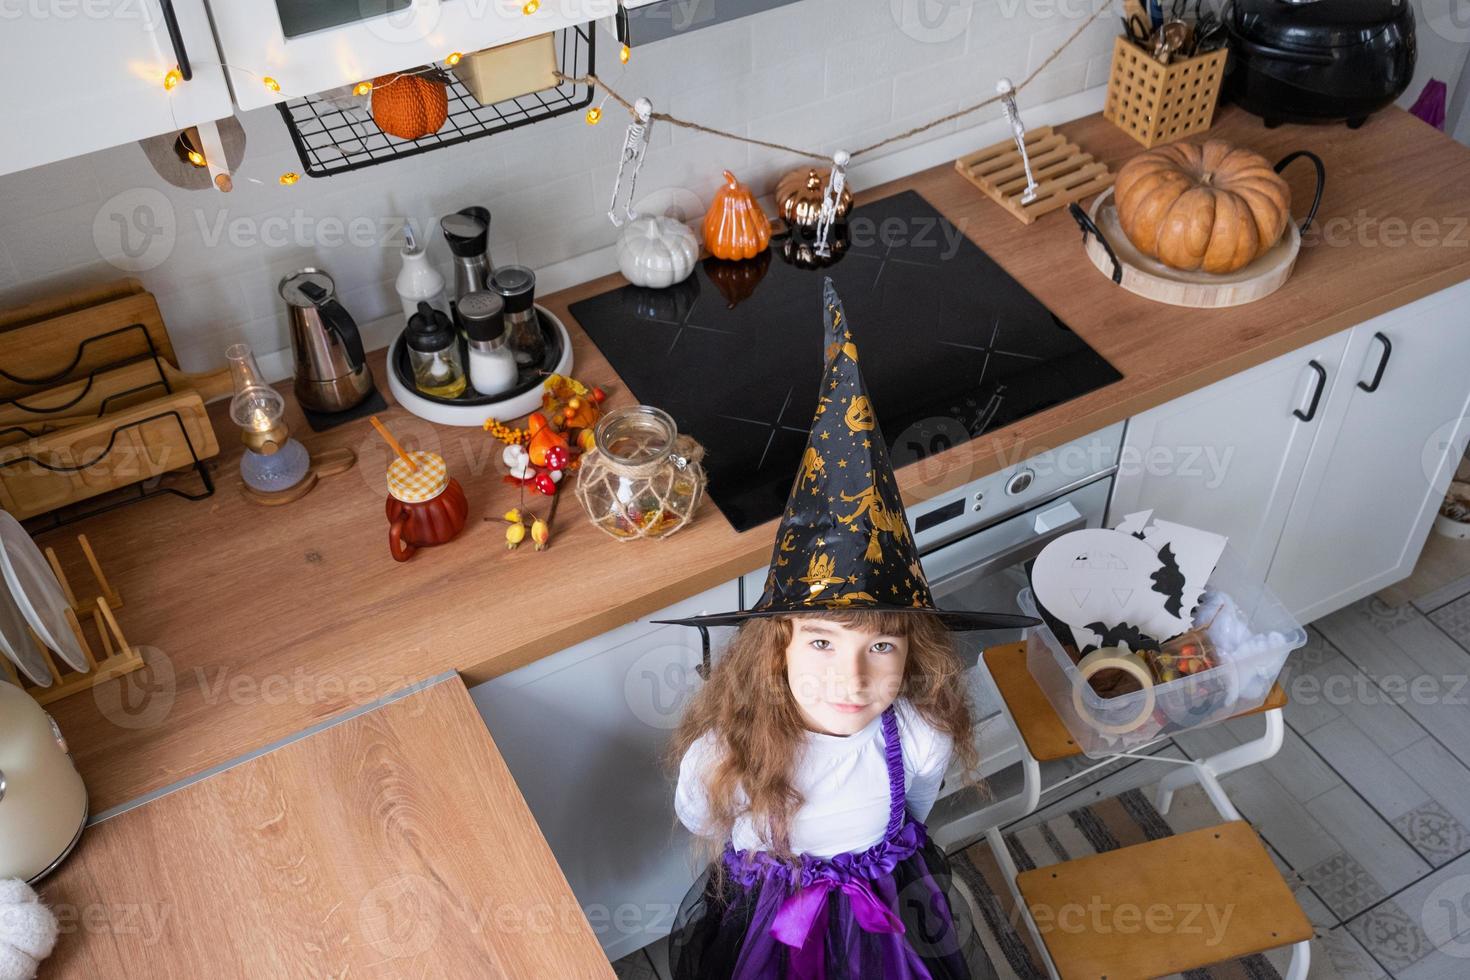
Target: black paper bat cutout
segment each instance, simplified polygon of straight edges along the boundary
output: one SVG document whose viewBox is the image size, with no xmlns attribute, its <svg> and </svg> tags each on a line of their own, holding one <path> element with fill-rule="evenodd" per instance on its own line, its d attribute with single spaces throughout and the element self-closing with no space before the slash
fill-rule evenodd
<svg viewBox="0 0 1470 980">
<path fill-rule="evenodd" d="M 1101 621 L 1088 624 L 1085 628 L 1097 634 L 1101 637 L 1100 647 L 1107 647 L 1125 645 L 1132 652 L 1147 650 L 1157 650 L 1160 646 L 1155 639 L 1141 632 L 1138 627 L 1122 622 L 1108 629 Z"/>
<path fill-rule="evenodd" d="M 1178 565 L 1170 545 L 1166 543 L 1158 550 L 1158 556 L 1162 564 L 1160 568 L 1149 576 L 1153 584 L 1153 590 L 1165 596 L 1164 608 L 1171 616 L 1179 617 L 1182 611 L 1183 591 L 1186 581 Z"/>
</svg>

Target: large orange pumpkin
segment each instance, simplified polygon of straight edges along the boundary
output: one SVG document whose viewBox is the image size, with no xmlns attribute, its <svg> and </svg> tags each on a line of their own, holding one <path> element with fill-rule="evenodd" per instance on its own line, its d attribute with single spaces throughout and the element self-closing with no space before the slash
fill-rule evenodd
<svg viewBox="0 0 1470 980">
<path fill-rule="evenodd" d="M 447 117 L 447 97 L 444 84 L 417 74 L 383 75 L 373 80 L 371 106 L 374 120 L 383 131 L 398 138 L 412 140 L 434 133 L 443 125 Z"/>
<path fill-rule="evenodd" d="M 730 171 L 723 171 L 726 184 L 717 191 L 703 222 L 703 234 L 706 247 L 710 253 L 720 259 L 739 260 L 751 258 L 768 248 L 770 238 L 770 222 L 750 191 Z"/>
<path fill-rule="evenodd" d="M 1172 268 L 1218 274 L 1232 272 L 1245 266 L 1275 245 L 1290 221 L 1291 193 L 1287 184 L 1258 153 L 1212 139 L 1202 144 L 1176 143 L 1143 152 L 1129 160 L 1118 172 L 1114 187 L 1119 222 L 1125 234 L 1139 250 Z"/>
</svg>

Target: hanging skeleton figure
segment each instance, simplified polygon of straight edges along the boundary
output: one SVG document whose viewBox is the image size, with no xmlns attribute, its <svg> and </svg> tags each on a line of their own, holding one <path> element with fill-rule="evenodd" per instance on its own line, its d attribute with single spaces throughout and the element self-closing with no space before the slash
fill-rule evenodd
<svg viewBox="0 0 1470 980">
<path fill-rule="evenodd" d="M 1023 205 L 1031 203 L 1036 199 L 1038 186 L 1033 175 L 1025 142 L 1026 131 L 1017 109 L 1014 86 L 1009 78 L 1002 78 L 997 81 L 996 90 L 1000 97 L 1004 111 L 1025 170 L 1027 185 L 1020 199 Z"/>
<path fill-rule="evenodd" d="M 836 222 L 845 188 L 845 169 L 850 161 L 850 154 L 844 150 L 838 150 L 833 157 L 833 168 L 819 210 L 816 231 L 815 254 L 822 258 L 829 258 L 831 254 L 829 241 L 832 225 Z"/>
<path fill-rule="evenodd" d="M 636 181 L 648 149 L 648 134 L 651 126 L 652 106 L 648 99 L 639 97 L 634 104 L 635 118 L 628 126 L 621 152 L 619 167 L 608 215 L 614 226 L 621 227 L 625 220 L 630 221 L 639 217 L 632 207 L 636 192 Z M 627 198 L 619 214 L 619 201 L 625 172 L 631 162 L 633 168 L 629 176 Z"/>
</svg>

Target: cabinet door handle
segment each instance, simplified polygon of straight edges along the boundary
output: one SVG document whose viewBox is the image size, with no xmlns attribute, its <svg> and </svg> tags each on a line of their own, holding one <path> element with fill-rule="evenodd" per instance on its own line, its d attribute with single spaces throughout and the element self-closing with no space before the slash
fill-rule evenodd
<svg viewBox="0 0 1470 980">
<path fill-rule="evenodd" d="M 159 0 L 164 21 L 176 59 L 178 69 L 182 80 L 187 81 L 192 79 L 192 70 L 188 55 L 178 23 L 172 0 Z"/>
<path fill-rule="evenodd" d="M 1324 367 L 1314 359 L 1309 362 L 1309 366 L 1317 372 L 1317 381 L 1313 395 L 1307 411 L 1303 413 L 1299 408 L 1293 410 L 1293 415 L 1303 422 L 1310 422 L 1315 416 L 1327 379 L 1327 373 Z"/>
<path fill-rule="evenodd" d="M 1381 332 L 1375 332 L 1374 338 L 1381 342 L 1383 348 L 1381 357 L 1371 382 L 1367 383 L 1358 380 L 1358 387 L 1368 393 L 1376 392 L 1381 384 L 1386 368 L 1392 353 L 1392 345 L 1388 337 Z"/>
</svg>

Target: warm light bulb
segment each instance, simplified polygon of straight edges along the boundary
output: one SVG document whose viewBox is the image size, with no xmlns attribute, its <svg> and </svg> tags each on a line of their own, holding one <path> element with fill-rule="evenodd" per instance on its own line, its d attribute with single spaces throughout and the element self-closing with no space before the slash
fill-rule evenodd
<svg viewBox="0 0 1470 980">
<path fill-rule="evenodd" d="M 585 117 L 588 125 L 595 125 L 599 123 L 603 114 L 603 110 L 599 107 L 593 107 L 588 110 Z"/>
<path fill-rule="evenodd" d="M 253 408 L 250 420 L 250 426 L 254 431 L 263 433 L 268 432 L 272 429 L 274 424 L 269 414 L 263 409 L 257 406 Z"/>
<path fill-rule="evenodd" d="M 535 13 L 540 7 L 540 0 L 527 0 L 522 9 L 524 14 L 529 16 Z"/>
<path fill-rule="evenodd" d="M 277 80 L 270 76 L 265 76 L 261 79 L 263 84 L 270 92 L 281 92 L 281 86 Z"/>
<path fill-rule="evenodd" d="M 459 64 L 463 57 L 462 53 L 457 51 L 451 53 L 445 58 L 445 62 L 451 67 Z"/>
<path fill-rule="evenodd" d="M 284 186 L 288 186 L 293 185 L 300 180 L 300 174 L 288 171 L 282 174 L 279 178 L 279 183 Z"/>
<path fill-rule="evenodd" d="M 629 45 L 623 44 L 620 50 L 620 59 L 623 64 L 627 64 L 629 62 L 631 55 L 631 49 Z"/>
<path fill-rule="evenodd" d="M 206 165 L 206 160 L 203 154 L 194 149 L 187 152 L 187 158 L 190 163 L 197 167 L 202 167 Z"/>
<path fill-rule="evenodd" d="M 177 67 L 167 72 L 163 78 L 163 86 L 165 90 L 172 91 L 183 79 L 181 71 Z"/>
<path fill-rule="evenodd" d="M 364 96 L 370 93 L 373 87 L 372 83 L 367 81 L 363 81 L 358 83 L 353 89 L 353 94 L 359 96 Z"/>
</svg>

